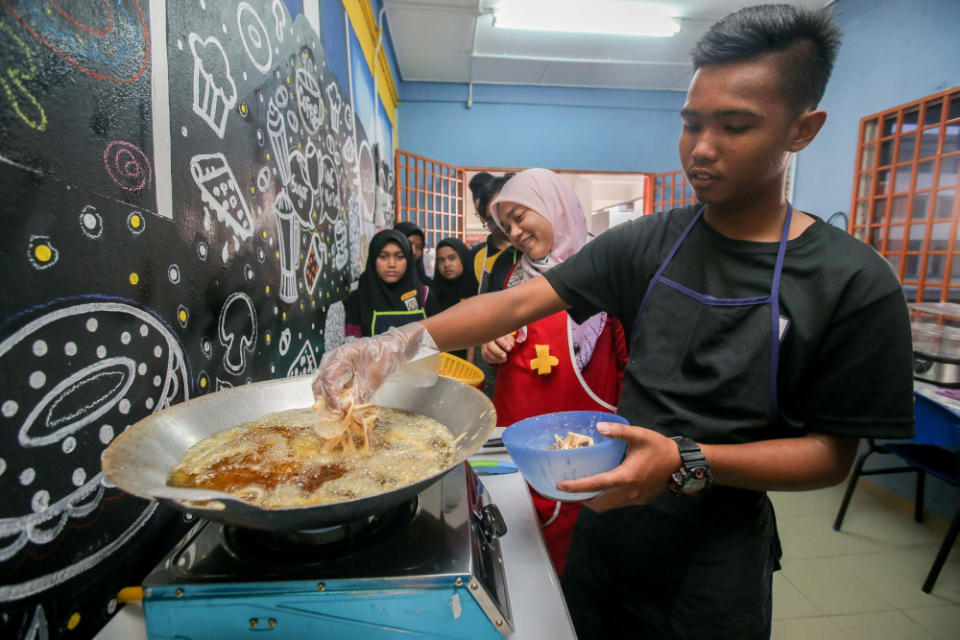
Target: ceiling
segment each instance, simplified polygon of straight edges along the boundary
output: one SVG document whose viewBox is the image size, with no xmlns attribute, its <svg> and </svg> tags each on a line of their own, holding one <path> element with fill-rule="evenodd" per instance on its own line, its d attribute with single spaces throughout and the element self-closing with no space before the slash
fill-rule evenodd
<svg viewBox="0 0 960 640">
<path fill-rule="evenodd" d="M 667 38 L 543 32 L 495 28 L 493 22 L 495 8 L 509 0 L 382 0 L 402 80 L 411 81 L 658 90 L 686 90 L 692 74 L 689 52 L 697 40 L 714 21 L 739 8 L 758 3 L 733 0 L 660 0 L 674 7 L 682 28 L 677 35 Z M 826 0 L 792 0 L 793 4 L 815 7 L 827 4 Z"/>
</svg>

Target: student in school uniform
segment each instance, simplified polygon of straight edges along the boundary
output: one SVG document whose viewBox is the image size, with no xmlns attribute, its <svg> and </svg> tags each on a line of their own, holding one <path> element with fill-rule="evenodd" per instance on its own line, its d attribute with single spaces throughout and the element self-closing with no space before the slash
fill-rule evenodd
<svg viewBox="0 0 960 640">
<path fill-rule="evenodd" d="M 406 236 L 394 229 L 386 229 L 375 234 L 371 240 L 365 271 L 360 277 L 357 289 L 350 294 L 345 304 L 345 334 L 349 337 L 368 337 L 384 333 L 391 327 L 398 327 L 422 319 L 438 311 L 429 288 L 419 280 L 413 267 L 413 254 Z"/>
</svg>

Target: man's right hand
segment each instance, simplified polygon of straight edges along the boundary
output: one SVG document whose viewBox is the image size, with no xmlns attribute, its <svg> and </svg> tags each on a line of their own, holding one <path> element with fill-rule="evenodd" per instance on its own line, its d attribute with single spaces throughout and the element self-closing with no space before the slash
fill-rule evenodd
<svg viewBox="0 0 960 640">
<path fill-rule="evenodd" d="M 426 328 L 421 323 L 413 323 L 397 328 L 391 328 L 387 333 L 351 342 L 323 355 L 317 376 L 312 383 L 314 396 L 325 401 L 327 407 L 334 412 L 343 410 L 342 402 L 347 390 L 352 389 L 353 400 L 359 404 L 367 403 L 374 393 L 397 368 L 400 364 L 436 353 L 436 345 Z"/>
</svg>

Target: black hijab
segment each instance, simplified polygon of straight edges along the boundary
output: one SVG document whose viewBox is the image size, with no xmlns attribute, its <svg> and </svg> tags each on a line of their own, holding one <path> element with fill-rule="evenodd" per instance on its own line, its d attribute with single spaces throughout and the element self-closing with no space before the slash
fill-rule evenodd
<svg viewBox="0 0 960 640">
<path fill-rule="evenodd" d="M 424 309 L 424 287 L 417 277 L 415 271 L 412 267 L 413 261 L 412 251 L 409 242 L 404 234 L 393 229 L 385 229 L 375 234 L 370 242 L 365 271 L 360 276 L 357 290 L 352 293 L 347 304 L 347 323 L 361 326 L 365 333 L 371 325 L 374 311 L 408 311 L 403 296 L 411 291 L 415 291 L 418 307 Z M 377 257 L 385 245 L 390 242 L 399 244 L 407 260 L 407 267 L 405 273 L 397 282 L 389 284 L 379 277 L 376 270 Z"/>
<path fill-rule="evenodd" d="M 446 280 L 437 269 L 431 287 L 431 289 L 436 296 L 440 310 L 445 310 L 463 299 L 477 294 L 478 284 L 469 250 L 463 242 L 456 238 L 451 237 L 441 240 L 437 245 L 437 253 L 443 247 L 448 246 L 458 254 L 464 270 L 456 280 Z"/>
<path fill-rule="evenodd" d="M 424 249 L 426 249 L 425 235 L 422 229 L 413 222 L 409 221 L 395 222 L 394 229 L 401 232 L 407 238 L 412 235 L 419 235 L 423 243 Z M 421 283 L 429 285 L 432 284 L 432 280 L 426 275 L 422 255 L 422 253 L 420 259 L 416 260 L 416 273 Z"/>
</svg>

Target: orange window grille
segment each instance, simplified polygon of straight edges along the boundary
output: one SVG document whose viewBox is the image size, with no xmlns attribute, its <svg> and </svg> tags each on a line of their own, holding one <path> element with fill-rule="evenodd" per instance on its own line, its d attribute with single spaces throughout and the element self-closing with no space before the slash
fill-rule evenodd
<svg viewBox="0 0 960 640">
<path fill-rule="evenodd" d="M 436 247 L 437 242 L 444 238 L 453 236 L 462 240 L 464 236 L 463 207 L 464 173 L 462 168 L 398 149 L 395 154 L 395 172 L 396 222 L 412 221 L 424 230 L 426 247 Z"/>
<path fill-rule="evenodd" d="M 870 244 L 889 260 L 898 274 L 910 302 L 960 302 L 960 243 L 958 237 L 960 154 L 960 86 L 861 119 L 851 211 L 850 233 Z"/>
<path fill-rule="evenodd" d="M 652 175 L 653 198 L 648 198 L 646 214 L 667 211 L 676 208 L 687 206 L 696 202 L 696 198 L 692 186 L 688 183 L 684 171 L 677 171 L 661 173 Z"/>
</svg>

